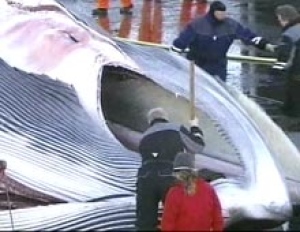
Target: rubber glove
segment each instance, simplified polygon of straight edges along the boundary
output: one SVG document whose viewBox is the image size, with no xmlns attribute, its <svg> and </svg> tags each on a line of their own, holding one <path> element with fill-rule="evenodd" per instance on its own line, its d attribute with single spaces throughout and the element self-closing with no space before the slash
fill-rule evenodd
<svg viewBox="0 0 300 232">
<path fill-rule="evenodd" d="M 278 46 L 269 43 L 267 44 L 266 45 L 265 50 L 270 51 L 268 52 L 273 52 L 274 53 L 277 47 Z"/>
</svg>

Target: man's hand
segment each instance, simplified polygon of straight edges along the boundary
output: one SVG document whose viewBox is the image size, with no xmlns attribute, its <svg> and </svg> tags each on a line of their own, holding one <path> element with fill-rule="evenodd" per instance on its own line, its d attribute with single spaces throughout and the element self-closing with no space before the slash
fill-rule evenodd
<svg viewBox="0 0 300 232">
<path fill-rule="evenodd" d="M 250 41 L 252 42 L 256 45 L 260 45 L 259 44 L 263 38 L 261 37 L 255 37 Z"/>
<path fill-rule="evenodd" d="M 173 45 L 171 46 L 170 47 L 170 51 L 180 53 L 184 52 L 183 51 L 183 50 L 178 48 Z"/>
<path fill-rule="evenodd" d="M 278 46 L 269 43 L 267 44 L 266 45 L 265 50 L 270 51 L 268 52 L 273 52 L 274 53 L 277 47 Z"/>
<path fill-rule="evenodd" d="M 170 51 L 175 52 L 179 54 L 184 54 L 189 52 L 189 48 L 183 49 L 178 48 L 173 45 L 171 46 L 170 47 Z"/>
<path fill-rule="evenodd" d="M 277 62 L 271 67 L 274 69 L 282 71 L 282 70 L 286 70 L 287 68 L 287 64 L 283 62 Z"/>
<path fill-rule="evenodd" d="M 192 118 L 189 122 L 191 127 L 192 126 L 193 128 L 193 126 L 198 127 L 199 125 L 199 120 L 196 116 L 193 120 Z"/>
</svg>

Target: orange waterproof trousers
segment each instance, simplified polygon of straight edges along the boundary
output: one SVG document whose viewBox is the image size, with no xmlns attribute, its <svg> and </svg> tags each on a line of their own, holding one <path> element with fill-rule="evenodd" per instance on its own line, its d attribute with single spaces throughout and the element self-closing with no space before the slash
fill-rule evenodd
<svg viewBox="0 0 300 232">
<path fill-rule="evenodd" d="M 97 0 L 98 6 L 98 8 L 107 9 L 109 8 L 109 4 L 110 0 Z M 121 0 L 122 7 L 130 7 L 128 6 L 132 5 L 132 0 Z"/>
</svg>

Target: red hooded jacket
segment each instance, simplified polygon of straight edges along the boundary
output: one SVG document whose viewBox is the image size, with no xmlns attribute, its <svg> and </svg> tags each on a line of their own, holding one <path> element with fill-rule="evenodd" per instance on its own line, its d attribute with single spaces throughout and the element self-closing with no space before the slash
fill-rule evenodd
<svg viewBox="0 0 300 232">
<path fill-rule="evenodd" d="M 162 219 L 161 227 L 162 231 L 223 231 L 224 223 L 221 210 L 221 206 L 217 196 L 212 186 L 208 183 L 203 180 L 199 179 L 197 182 L 197 187 L 196 194 L 189 196 L 185 191 L 183 184 L 181 183 L 171 188 L 168 192 L 166 197 Z"/>
</svg>

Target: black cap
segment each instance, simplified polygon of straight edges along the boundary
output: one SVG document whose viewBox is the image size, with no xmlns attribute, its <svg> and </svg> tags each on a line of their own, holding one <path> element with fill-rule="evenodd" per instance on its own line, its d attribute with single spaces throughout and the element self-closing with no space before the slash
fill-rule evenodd
<svg viewBox="0 0 300 232">
<path fill-rule="evenodd" d="M 181 170 L 191 171 L 195 170 L 195 155 L 193 154 L 183 152 L 179 152 L 175 157 L 173 165 L 173 170 L 176 171 L 183 171 Z"/>
<path fill-rule="evenodd" d="M 212 13 L 216 11 L 226 11 L 226 7 L 225 4 L 220 1 L 213 1 L 210 5 L 210 7 L 209 12 Z"/>
</svg>

